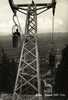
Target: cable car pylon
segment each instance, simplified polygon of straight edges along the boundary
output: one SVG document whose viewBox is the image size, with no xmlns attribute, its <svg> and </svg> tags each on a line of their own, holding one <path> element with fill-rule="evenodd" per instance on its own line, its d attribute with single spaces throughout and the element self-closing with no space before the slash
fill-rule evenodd
<svg viewBox="0 0 68 100">
<path fill-rule="evenodd" d="M 15 85 L 13 93 L 13 100 L 20 100 L 18 99 L 22 100 L 22 95 L 30 95 L 41 94 L 41 85 L 40 74 L 39 59 L 38 49 L 37 38 L 37 16 L 51 8 L 53 8 L 53 10 L 55 9 L 56 1 L 54 0 L 54 2 L 50 3 L 44 3 L 40 4 L 42 3 L 35 4 L 33 0 L 31 4 L 14 4 L 13 0 L 9 0 L 9 3 L 14 14 L 16 17 L 17 11 L 18 11 L 26 15 L 27 15 L 26 22 L 25 30 L 24 39 L 21 52 L 19 64 L 18 69 L 17 75 L 15 83 Z M 40 100 L 40 97 L 37 99 Z M 32 98 L 30 99 L 32 100 Z"/>
</svg>

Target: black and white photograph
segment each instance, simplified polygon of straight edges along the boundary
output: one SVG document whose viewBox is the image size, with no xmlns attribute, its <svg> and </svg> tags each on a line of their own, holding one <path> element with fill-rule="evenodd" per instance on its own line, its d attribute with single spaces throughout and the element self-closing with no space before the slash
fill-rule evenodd
<svg viewBox="0 0 68 100">
<path fill-rule="evenodd" d="M 1 0 L 0 3 L 0 100 L 68 100 L 68 0 Z"/>
</svg>

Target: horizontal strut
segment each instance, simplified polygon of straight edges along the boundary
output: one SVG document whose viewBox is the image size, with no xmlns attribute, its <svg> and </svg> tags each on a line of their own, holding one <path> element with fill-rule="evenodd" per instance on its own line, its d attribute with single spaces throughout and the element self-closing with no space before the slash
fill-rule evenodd
<svg viewBox="0 0 68 100">
<path fill-rule="evenodd" d="M 45 6 L 48 7 L 46 6 L 53 4 L 51 3 L 37 3 L 39 4 L 35 4 L 35 6 Z M 33 6 L 33 4 L 19 4 L 15 6 L 19 7 L 24 7 Z"/>
<path fill-rule="evenodd" d="M 27 15 L 27 14 L 19 10 L 23 10 L 26 11 L 28 10 L 22 7 L 36 6 L 36 9 L 37 10 L 44 9 L 45 6 L 46 9 L 47 7 L 47 10 L 51 8 L 53 8 L 53 15 L 54 15 L 56 3 L 56 0 L 52 0 L 52 3 L 40 3 L 34 4 L 36 3 L 32 4 L 34 3 L 30 4 L 14 4 L 13 0 L 9 0 L 9 3 L 14 14 L 16 15 L 16 11 L 19 11 Z M 38 7 L 43 7 L 44 8 L 38 8 L 37 7 Z M 42 11 L 40 14 L 43 13 Z M 45 9 L 44 11 L 46 11 Z"/>
</svg>

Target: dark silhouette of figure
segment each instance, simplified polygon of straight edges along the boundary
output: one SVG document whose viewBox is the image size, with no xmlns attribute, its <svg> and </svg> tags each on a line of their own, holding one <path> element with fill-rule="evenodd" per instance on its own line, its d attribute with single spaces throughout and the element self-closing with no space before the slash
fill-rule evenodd
<svg viewBox="0 0 68 100">
<path fill-rule="evenodd" d="M 17 28 L 15 34 L 19 37 L 20 37 L 20 33 Z"/>
<path fill-rule="evenodd" d="M 13 33 L 12 42 L 13 40 L 13 48 L 18 47 L 18 41 L 20 37 L 20 31 L 19 33 L 18 29 L 15 30 L 17 31 Z"/>
</svg>

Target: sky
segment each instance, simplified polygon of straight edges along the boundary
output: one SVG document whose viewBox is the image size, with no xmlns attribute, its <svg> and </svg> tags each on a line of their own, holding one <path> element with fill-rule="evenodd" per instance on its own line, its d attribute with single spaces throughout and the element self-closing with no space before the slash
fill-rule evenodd
<svg viewBox="0 0 68 100">
<path fill-rule="evenodd" d="M 55 0 L 57 1 L 56 8 L 54 23 L 54 27 L 55 25 L 54 30 L 56 32 L 68 32 L 68 10 L 67 12 L 68 8 L 68 0 Z M 13 13 L 9 5 L 9 4 L 8 0 L 1 0 L 0 3 L 0 35 L 7 35 L 12 34 L 12 27 L 14 24 L 12 19 L 13 15 Z M 37 21 L 38 32 L 37 30 L 38 33 L 43 33 L 52 32 L 52 9 L 49 10 L 38 16 Z M 22 31 L 23 34 L 25 29 L 25 24 L 26 16 L 19 13 L 17 13 L 18 17 L 19 20 L 21 25 Z M 19 4 L 19 3 L 21 4 L 24 3 L 22 4 L 27 3 L 31 3 L 31 0 L 14 0 L 15 4 Z M 37 3 L 39 3 L 37 2 L 42 3 L 51 2 L 51 0 L 34 0 L 36 4 Z"/>
</svg>

